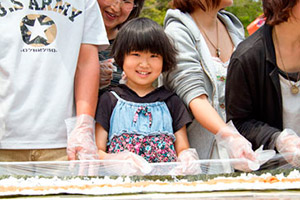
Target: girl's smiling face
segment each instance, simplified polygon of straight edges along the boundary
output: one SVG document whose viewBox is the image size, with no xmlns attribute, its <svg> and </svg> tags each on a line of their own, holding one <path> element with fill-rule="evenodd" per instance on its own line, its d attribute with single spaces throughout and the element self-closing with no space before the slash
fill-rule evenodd
<svg viewBox="0 0 300 200">
<path fill-rule="evenodd" d="M 134 90 L 136 88 L 143 88 L 147 90 L 153 90 L 153 86 L 152 85 L 154 81 L 158 78 L 162 71 L 163 65 L 163 60 L 162 56 L 155 53 L 152 53 L 148 51 L 131 51 L 131 52 L 125 55 L 124 58 L 123 69 L 126 75 L 127 79 L 127 86 Z"/>
</svg>

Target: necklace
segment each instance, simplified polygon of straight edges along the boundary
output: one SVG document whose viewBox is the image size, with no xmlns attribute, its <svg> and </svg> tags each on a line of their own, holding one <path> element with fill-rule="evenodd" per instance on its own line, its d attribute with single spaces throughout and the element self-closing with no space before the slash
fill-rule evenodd
<svg viewBox="0 0 300 200">
<path fill-rule="evenodd" d="M 285 72 L 289 82 L 291 86 L 290 91 L 291 89 L 291 93 L 295 95 L 299 93 L 299 89 L 297 85 L 296 84 L 300 79 L 300 72 L 298 72 L 297 79 L 294 85 L 293 83 L 292 83 L 285 68 L 281 54 L 280 48 L 279 45 L 279 41 L 277 37 L 276 29 L 274 27 L 274 33 L 276 41 L 278 48 L 277 48 L 279 55 L 280 60 L 283 67 L 284 71 Z"/>
<path fill-rule="evenodd" d="M 215 48 L 216 52 L 216 56 L 219 58 L 221 54 L 221 51 L 219 47 L 218 46 L 219 35 L 218 28 L 218 20 L 216 20 L 216 31 L 217 41 L 217 45 L 214 45 L 214 44 L 207 35 L 203 28 L 202 27 L 200 23 L 199 26 L 201 29 L 204 35 L 212 46 Z"/>
</svg>

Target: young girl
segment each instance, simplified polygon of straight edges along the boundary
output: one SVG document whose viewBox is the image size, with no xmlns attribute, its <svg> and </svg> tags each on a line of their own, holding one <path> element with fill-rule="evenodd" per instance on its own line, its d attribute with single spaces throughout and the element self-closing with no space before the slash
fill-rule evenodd
<svg viewBox="0 0 300 200">
<path fill-rule="evenodd" d="M 195 150 L 189 148 L 186 130 L 186 124 L 190 123 L 191 119 L 184 105 L 178 96 L 162 87 L 156 88 L 153 85 L 154 81 L 158 78 L 161 73 L 172 69 L 176 64 L 176 50 L 164 32 L 163 28 L 153 21 L 146 18 L 138 18 L 132 20 L 124 25 L 118 34 L 112 48 L 112 53 L 117 64 L 122 67 L 127 77 L 127 82 L 116 87 L 112 87 L 101 96 L 99 100 L 96 117 L 96 141 L 99 151 L 100 159 L 116 158 L 117 153 L 124 152 L 117 159 L 126 159 L 126 152 L 131 152 L 149 162 L 170 162 L 195 159 L 199 159 Z"/>
</svg>

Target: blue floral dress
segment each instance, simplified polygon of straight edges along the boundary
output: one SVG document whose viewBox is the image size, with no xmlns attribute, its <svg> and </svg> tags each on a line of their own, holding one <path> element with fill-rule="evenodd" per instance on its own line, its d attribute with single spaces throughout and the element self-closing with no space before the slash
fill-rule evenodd
<svg viewBox="0 0 300 200">
<path fill-rule="evenodd" d="M 135 153 L 143 157 L 149 162 L 175 162 L 177 159 L 176 153 L 174 145 L 175 137 L 173 133 L 172 122 L 172 117 L 165 102 L 142 103 L 138 103 L 127 101 L 121 98 L 113 91 L 111 91 L 118 100 L 116 105 L 111 115 L 110 124 L 109 136 L 107 145 L 108 153 L 114 153 L 121 152 L 125 150 Z"/>
</svg>

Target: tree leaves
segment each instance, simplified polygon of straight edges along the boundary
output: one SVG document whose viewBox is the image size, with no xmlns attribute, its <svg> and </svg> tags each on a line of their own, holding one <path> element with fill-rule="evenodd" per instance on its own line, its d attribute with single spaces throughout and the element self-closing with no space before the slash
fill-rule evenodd
<svg viewBox="0 0 300 200">
<path fill-rule="evenodd" d="M 233 6 L 227 8 L 225 9 L 231 12 L 238 17 L 243 24 L 245 29 L 246 36 L 248 36 L 248 33 L 246 29 L 247 26 L 260 15 L 262 14 L 262 5 L 261 0 L 235 0 Z M 152 19 L 161 25 L 163 25 L 163 22 L 167 9 L 170 8 L 169 4 L 170 0 L 146 0 L 145 3 L 144 7 L 142 11 L 141 16 L 150 18 Z"/>
</svg>

